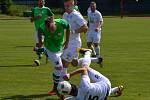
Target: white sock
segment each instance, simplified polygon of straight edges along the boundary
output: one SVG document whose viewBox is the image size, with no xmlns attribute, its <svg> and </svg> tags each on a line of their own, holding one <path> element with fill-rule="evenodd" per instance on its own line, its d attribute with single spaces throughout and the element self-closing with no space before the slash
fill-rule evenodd
<svg viewBox="0 0 150 100">
<path fill-rule="evenodd" d="M 91 54 L 91 52 L 90 51 L 86 51 L 84 57 L 85 58 L 90 58 Z"/>
<path fill-rule="evenodd" d="M 91 58 L 91 62 L 98 62 L 99 61 L 98 58 Z"/>
<path fill-rule="evenodd" d="M 115 88 L 111 88 L 111 91 L 109 95 L 110 95 L 117 92 L 118 90 L 119 92 L 119 88 L 117 87 L 113 87 Z"/>
<path fill-rule="evenodd" d="M 100 55 L 100 46 L 99 46 L 95 48 L 96 55 L 99 57 Z"/>
<path fill-rule="evenodd" d="M 62 73 L 63 75 L 67 74 L 67 69 L 69 68 L 65 67 L 64 66 Z"/>
</svg>

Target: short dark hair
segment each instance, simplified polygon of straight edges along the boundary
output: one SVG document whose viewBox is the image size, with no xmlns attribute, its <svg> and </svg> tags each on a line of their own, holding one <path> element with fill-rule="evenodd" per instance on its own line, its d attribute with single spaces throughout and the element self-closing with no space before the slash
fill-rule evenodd
<svg viewBox="0 0 150 100">
<path fill-rule="evenodd" d="M 64 2 L 71 1 L 75 1 L 73 0 L 63 0 Z"/>
<path fill-rule="evenodd" d="M 54 22 L 54 18 L 52 17 L 48 17 L 45 21 L 45 25 L 49 25 L 47 24 Z"/>
<path fill-rule="evenodd" d="M 95 3 L 97 2 L 93 1 L 89 4 L 97 4 Z"/>
</svg>

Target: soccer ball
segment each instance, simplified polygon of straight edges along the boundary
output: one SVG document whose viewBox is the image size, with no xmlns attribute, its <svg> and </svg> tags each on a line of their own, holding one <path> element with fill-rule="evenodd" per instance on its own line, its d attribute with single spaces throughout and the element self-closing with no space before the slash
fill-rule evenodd
<svg viewBox="0 0 150 100">
<path fill-rule="evenodd" d="M 67 81 L 61 81 L 63 82 L 59 82 L 57 88 L 57 89 L 59 93 L 60 94 L 64 94 L 62 95 L 66 94 L 69 94 L 70 93 L 72 88 L 70 83 Z"/>
</svg>

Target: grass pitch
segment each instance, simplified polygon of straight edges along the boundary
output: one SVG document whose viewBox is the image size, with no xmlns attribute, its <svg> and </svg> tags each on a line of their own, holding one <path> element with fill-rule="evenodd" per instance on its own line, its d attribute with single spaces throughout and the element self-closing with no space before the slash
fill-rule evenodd
<svg viewBox="0 0 150 100">
<path fill-rule="evenodd" d="M 91 66 L 102 73 L 106 76 L 111 80 L 112 86 L 115 86 L 120 84 L 124 85 L 125 88 L 122 96 L 118 97 L 110 97 L 109 100 L 150 100 L 150 40 L 150 27 L 149 29 L 150 22 L 150 18 L 146 18 L 136 17 L 137 18 L 129 17 L 125 17 L 123 20 L 118 17 L 104 17 L 104 25 L 102 34 L 101 45 L 101 53 L 104 58 L 103 68 L 101 68 L 96 64 L 92 64 Z M 52 81 L 52 74 L 53 68 L 51 62 L 46 65 L 44 59 L 43 59 L 41 67 L 33 67 L 33 62 L 36 57 L 35 53 L 32 51 L 34 44 L 34 25 L 28 20 L 0 20 L 0 100 L 57 100 L 57 97 L 53 96 L 47 96 L 47 91 L 51 90 L 53 82 Z M 85 34 L 82 34 L 83 47 L 87 47 L 86 46 Z M 74 77 L 71 81 L 77 84 L 79 83 L 79 77 Z M 76 68 L 70 67 L 69 71 L 73 70 Z"/>
</svg>

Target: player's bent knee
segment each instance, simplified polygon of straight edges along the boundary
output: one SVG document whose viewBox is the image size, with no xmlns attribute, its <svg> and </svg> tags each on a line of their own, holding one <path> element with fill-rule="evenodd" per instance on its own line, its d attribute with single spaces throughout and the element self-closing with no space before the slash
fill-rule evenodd
<svg viewBox="0 0 150 100">
<path fill-rule="evenodd" d="M 55 67 L 54 70 L 54 74 L 58 76 L 60 76 L 62 72 L 63 68 L 62 66 L 58 67 Z"/>
</svg>

